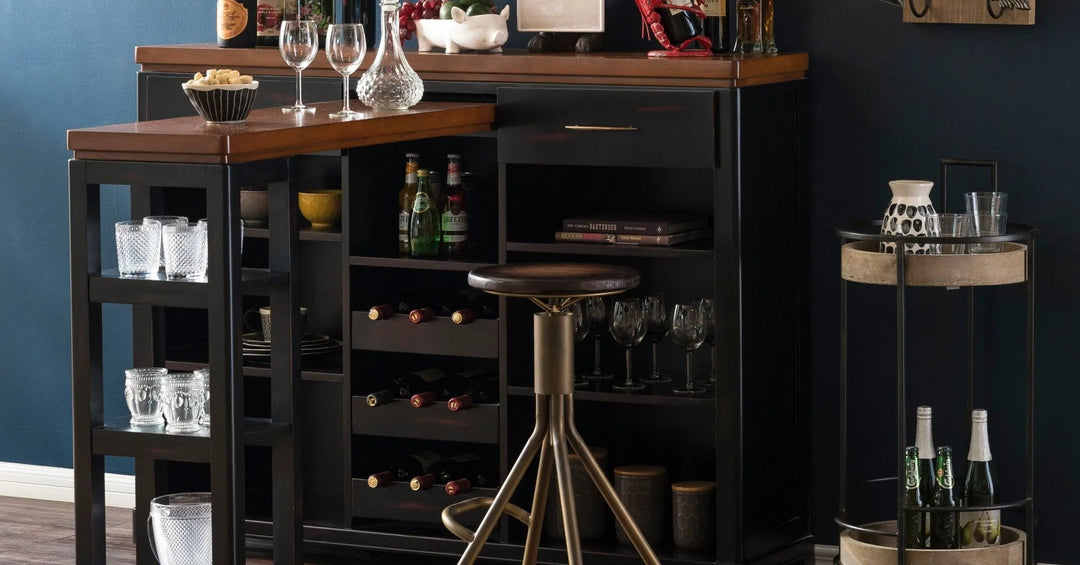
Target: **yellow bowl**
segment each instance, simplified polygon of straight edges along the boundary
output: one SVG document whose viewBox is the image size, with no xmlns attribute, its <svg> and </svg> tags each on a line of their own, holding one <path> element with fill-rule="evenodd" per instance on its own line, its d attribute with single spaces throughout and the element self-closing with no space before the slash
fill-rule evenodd
<svg viewBox="0 0 1080 565">
<path fill-rule="evenodd" d="M 341 189 L 317 190 L 303 191 L 298 193 L 298 202 L 301 215 L 310 222 L 313 228 L 320 229 L 332 228 L 341 218 Z"/>
</svg>

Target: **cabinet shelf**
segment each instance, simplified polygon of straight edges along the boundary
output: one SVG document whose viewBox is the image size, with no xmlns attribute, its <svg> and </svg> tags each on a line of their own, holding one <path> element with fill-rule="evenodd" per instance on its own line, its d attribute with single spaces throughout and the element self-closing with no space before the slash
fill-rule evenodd
<svg viewBox="0 0 1080 565">
<path fill-rule="evenodd" d="M 476 488 L 465 494 L 457 496 L 447 495 L 439 484 L 423 491 L 412 491 L 406 482 L 395 482 L 387 487 L 370 488 L 364 479 L 353 479 L 352 483 L 353 517 L 396 520 L 432 523 L 441 523 L 441 511 L 449 504 L 477 496 L 492 497 L 496 496 L 496 488 Z M 482 515 L 476 512 L 475 521 L 464 520 L 466 525 L 475 527 Z"/>
<path fill-rule="evenodd" d="M 352 430 L 354 434 L 374 435 L 392 437 L 490 444 L 497 444 L 499 440 L 499 422 L 500 406 L 496 404 L 477 404 L 466 410 L 451 413 L 442 402 L 423 408 L 414 408 L 405 400 L 398 399 L 383 405 L 373 407 L 366 405 L 366 397 L 354 396 L 352 400 Z"/>
<path fill-rule="evenodd" d="M 309 241 L 332 242 L 340 243 L 343 239 L 340 231 L 320 229 L 316 229 L 309 227 L 298 229 L 298 236 L 301 241 Z M 265 239 L 269 237 L 269 229 L 264 227 L 245 227 L 244 232 L 245 238 L 261 239 Z"/>
<path fill-rule="evenodd" d="M 597 255 L 615 257 L 675 258 L 682 259 L 703 259 L 711 261 L 715 255 L 710 242 L 705 241 L 693 242 L 670 247 L 660 246 L 647 246 L 627 244 L 565 243 L 540 243 L 511 241 L 506 244 L 508 251 L 519 252 L 573 255 Z"/>
<path fill-rule="evenodd" d="M 112 420 L 101 427 L 92 430 L 94 454 L 133 457 L 152 455 L 155 459 L 204 463 L 210 463 L 210 428 L 201 428 L 195 432 L 179 434 L 166 432 L 164 425 L 148 427 L 135 427 L 130 424 L 128 416 Z M 271 445 L 275 438 L 287 435 L 291 430 L 291 426 L 274 423 L 267 419 L 255 418 L 243 418 L 245 441 L 252 445 Z"/>
<path fill-rule="evenodd" d="M 116 270 L 107 270 L 99 276 L 91 276 L 89 280 L 89 299 L 93 303 L 143 304 L 157 306 L 189 308 L 206 308 L 208 301 L 206 278 L 187 280 L 168 280 L 162 271 L 152 277 L 140 278 L 122 278 Z M 288 273 L 272 273 L 265 269 L 243 268 L 241 287 L 243 293 L 253 295 L 267 295 L 272 288 L 288 283 Z"/>
<path fill-rule="evenodd" d="M 315 356 L 301 357 L 301 380 L 317 382 L 343 382 L 344 379 L 340 352 Z M 192 371 L 203 368 L 207 368 L 208 364 L 204 359 L 206 348 L 205 344 L 173 349 L 169 351 L 165 367 L 171 371 Z M 245 364 L 243 368 L 243 375 L 261 378 L 270 378 L 270 367 Z"/>
<path fill-rule="evenodd" d="M 691 396 L 676 396 L 671 392 L 672 383 L 652 385 L 643 392 L 624 392 L 609 390 L 591 390 L 587 388 L 576 389 L 574 393 L 575 401 L 658 406 L 684 406 L 710 408 L 715 407 L 715 400 L 712 395 L 711 391 Z M 507 391 L 509 396 L 533 397 L 535 393 L 532 386 L 508 386 Z"/>
<path fill-rule="evenodd" d="M 437 316 L 425 323 L 413 324 L 404 315 L 397 315 L 385 320 L 370 320 L 365 312 L 354 311 L 352 317 L 352 348 L 366 350 L 495 359 L 498 358 L 499 343 L 498 320 L 478 319 L 468 324 L 455 324 L 447 317 Z"/>
<path fill-rule="evenodd" d="M 371 256 L 354 256 L 350 257 L 349 264 L 353 266 L 376 267 L 381 267 L 402 269 L 431 270 L 465 272 L 495 263 L 497 261 L 474 261 L 439 259 L 415 259 L 407 257 Z"/>
</svg>

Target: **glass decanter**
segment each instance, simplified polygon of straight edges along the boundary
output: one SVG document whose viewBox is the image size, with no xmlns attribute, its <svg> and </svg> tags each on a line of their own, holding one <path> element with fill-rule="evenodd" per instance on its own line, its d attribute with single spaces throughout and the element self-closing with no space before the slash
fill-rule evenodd
<svg viewBox="0 0 1080 565">
<path fill-rule="evenodd" d="M 399 7 L 397 0 L 381 0 L 381 32 L 379 46 L 373 62 L 358 81 L 357 92 L 359 100 L 364 104 L 376 110 L 400 110 L 409 108 L 419 102 L 423 94 L 423 82 L 407 62 L 401 45 L 398 14 Z"/>
</svg>

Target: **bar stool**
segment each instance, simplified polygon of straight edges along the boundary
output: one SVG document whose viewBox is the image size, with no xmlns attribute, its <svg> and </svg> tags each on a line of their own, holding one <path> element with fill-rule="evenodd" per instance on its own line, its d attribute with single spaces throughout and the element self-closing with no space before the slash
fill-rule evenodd
<svg viewBox="0 0 1080 565">
<path fill-rule="evenodd" d="M 536 562 L 552 468 L 555 469 L 569 565 L 583 564 L 571 480 L 568 446 L 579 456 L 587 472 L 645 563 L 659 565 L 659 560 L 624 506 L 575 426 L 573 415 L 573 369 L 574 321 L 567 308 L 588 297 L 618 294 L 639 285 L 640 276 L 637 270 L 622 266 L 574 263 L 530 263 L 486 266 L 472 270 L 468 276 L 468 285 L 492 294 L 529 299 L 543 310 L 534 314 L 534 388 L 536 400 L 535 427 L 495 497 L 478 497 L 447 506 L 442 513 L 442 521 L 449 531 L 468 543 L 458 565 L 469 565 L 475 562 L 503 512 L 526 524 L 528 530 L 522 563 L 531 564 Z M 531 513 L 508 502 L 539 451 L 539 460 Z M 457 515 L 487 507 L 487 512 L 474 533 L 457 521 Z"/>
</svg>

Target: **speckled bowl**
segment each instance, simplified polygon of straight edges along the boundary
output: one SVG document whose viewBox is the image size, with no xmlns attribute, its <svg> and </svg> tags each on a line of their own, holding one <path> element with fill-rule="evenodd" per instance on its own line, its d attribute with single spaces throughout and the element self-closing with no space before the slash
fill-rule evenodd
<svg viewBox="0 0 1080 565">
<path fill-rule="evenodd" d="M 241 123 L 246 120 L 253 106 L 258 91 L 259 81 L 254 81 L 247 84 L 225 85 L 190 85 L 186 83 L 182 84 L 183 90 L 200 116 L 209 124 L 228 124 Z"/>
<path fill-rule="evenodd" d="M 341 218 L 341 190 L 334 189 L 316 190 L 298 192 L 298 204 L 301 215 L 311 223 L 313 228 L 320 229 L 327 229 L 333 227 Z"/>
</svg>

